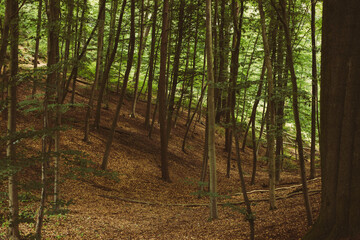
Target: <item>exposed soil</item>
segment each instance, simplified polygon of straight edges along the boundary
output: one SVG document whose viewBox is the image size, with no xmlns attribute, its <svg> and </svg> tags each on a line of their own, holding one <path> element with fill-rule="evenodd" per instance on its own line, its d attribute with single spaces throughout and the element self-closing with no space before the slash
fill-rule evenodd
<svg viewBox="0 0 360 240">
<path fill-rule="evenodd" d="M 131 101 L 126 99 L 121 112 L 117 130 L 110 155 L 108 167 L 110 171 L 119 173 L 119 182 L 99 176 L 76 179 L 65 179 L 61 186 L 61 198 L 67 201 L 72 200 L 73 204 L 68 206 L 69 212 L 64 215 L 46 216 L 43 232 L 44 239 L 249 239 L 249 225 L 245 219 L 244 215 L 232 208 L 219 205 L 219 220 L 209 221 L 208 197 L 199 198 L 195 193 L 201 170 L 204 140 L 204 126 L 201 122 L 196 124 L 195 131 L 188 140 L 185 154 L 181 149 L 182 141 L 185 131 L 186 112 L 182 113 L 175 128 L 173 128 L 169 145 L 169 162 L 171 183 L 160 180 L 160 153 L 159 124 L 155 122 L 152 140 L 147 137 L 148 132 L 143 127 L 146 103 L 140 100 L 137 105 L 137 118 L 130 118 Z M 248 148 L 240 154 L 250 199 L 254 200 L 252 208 L 256 216 L 255 227 L 256 239 L 299 239 L 308 231 L 303 197 L 300 185 L 300 176 L 298 168 L 283 170 L 277 194 L 281 199 L 277 200 L 277 209 L 270 212 L 269 208 L 267 187 L 268 183 L 267 164 L 262 160 L 258 161 L 258 171 L 255 185 L 250 186 L 252 163 L 252 150 Z M 63 123 L 72 127 L 62 134 L 62 148 L 84 151 L 88 155 L 88 159 L 100 166 L 107 137 L 108 129 L 111 124 L 118 96 L 111 92 L 109 109 L 102 109 L 101 127 L 99 131 L 92 130 L 89 143 L 82 142 L 85 108 L 81 107 L 71 108 L 63 117 Z M 220 127 L 216 140 L 218 189 L 219 194 L 230 198 L 219 198 L 220 205 L 230 201 L 240 208 L 244 207 L 236 164 L 234 151 L 230 178 L 226 178 L 226 154 L 223 150 L 224 140 Z M 320 178 L 309 182 L 313 215 L 317 217 L 320 204 Z M 33 126 L 41 129 L 41 116 L 19 114 L 18 130 Z M 75 102 L 87 104 L 88 85 L 79 82 Z M 41 140 L 26 140 L 26 146 L 21 148 L 22 153 L 40 151 Z M 41 168 L 33 167 L 22 172 L 24 179 L 37 179 Z M 26 95 L 30 94 L 29 86 L 22 85 L 19 90 L 19 97 L 23 100 Z M 33 230 L 33 225 L 21 224 L 21 230 L 25 235 Z M 1 122 L 1 132 L 6 128 L 4 118 Z M 7 189 L 5 181 L 1 190 Z M 264 154 L 265 150 L 261 148 L 260 155 Z M 5 231 L 5 227 L 0 227 L 0 232 Z M 63 172 L 68 168 L 62 165 Z M 38 206 L 36 201 L 33 206 Z"/>
</svg>

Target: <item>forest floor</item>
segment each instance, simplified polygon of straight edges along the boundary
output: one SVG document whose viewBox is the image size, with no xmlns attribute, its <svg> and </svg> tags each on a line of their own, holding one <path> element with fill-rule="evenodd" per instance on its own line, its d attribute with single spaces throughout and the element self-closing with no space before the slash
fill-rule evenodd
<svg viewBox="0 0 360 240">
<path fill-rule="evenodd" d="M 217 160 L 218 193 L 228 198 L 219 197 L 219 219 L 209 222 L 209 199 L 205 196 L 199 198 L 194 192 L 198 191 L 198 183 L 201 170 L 205 130 L 203 122 L 197 123 L 195 130 L 188 139 L 185 154 L 181 149 L 185 129 L 186 112 L 180 114 L 176 127 L 172 130 L 169 145 L 169 166 L 171 183 L 161 181 L 159 124 L 155 122 L 152 140 L 147 137 L 148 132 L 143 126 L 146 103 L 140 99 L 137 105 L 137 118 L 130 118 L 131 100 L 128 96 L 123 105 L 109 160 L 108 169 L 119 174 L 117 182 L 102 176 L 82 177 L 75 179 L 63 179 L 60 189 L 61 199 L 73 202 L 67 207 L 68 213 L 45 216 L 43 231 L 43 239 L 249 239 L 249 225 L 241 211 L 244 207 L 234 150 L 231 161 L 231 178 L 226 178 L 226 165 L 227 153 L 223 150 L 224 142 L 223 129 L 217 128 L 216 146 Z M 288 160 L 291 167 L 283 170 L 276 194 L 278 198 L 276 210 L 269 210 L 268 195 L 268 174 L 266 161 L 259 159 L 257 169 L 256 184 L 251 186 L 250 181 L 252 166 L 252 149 L 246 146 L 245 152 L 241 152 L 241 159 L 249 196 L 253 202 L 252 209 L 255 214 L 255 239 L 299 239 L 308 231 L 303 197 L 300 185 L 301 181 L 298 164 L 295 160 Z M 109 128 L 111 124 L 118 97 L 115 93 L 110 93 L 109 109 L 102 109 L 101 126 L 99 131 L 91 130 L 90 143 L 84 143 L 83 138 L 85 107 L 70 108 L 63 116 L 63 123 L 71 128 L 61 135 L 62 149 L 84 151 L 87 155 L 87 159 L 93 161 L 98 168 L 101 162 Z M 18 121 L 18 130 L 33 127 L 40 130 L 42 125 L 41 116 L 34 114 L 24 114 L 19 112 Z M 320 177 L 309 182 L 310 198 L 314 218 L 318 215 L 320 203 Z M 78 82 L 75 102 L 86 104 L 89 91 L 89 85 Z M 21 172 L 22 181 L 38 180 L 40 167 L 34 166 Z M 23 153 L 40 151 L 41 139 L 26 140 L 26 146 L 18 150 Z M 24 100 L 30 93 L 30 85 L 22 84 L 18 91 L 19 100 Z M 21 224 L 22 234 L 33 232 L 34 224 Z M 5 130 L 4 117 L 1 122 L 1 131 Z M 68 168 L 62 164 L 61 170 L 63 174 Z M 4 183 L 0 191 L 6 191 L 6 183 Z M 265 151 L 262 147 L 259 155 L 264 156 Z M 39 202 L 33 202 L 33 210 L 37 206 Z M 230 208 L 226 203 L 234 203 Z M 2 225 L 0 232 L 6 231 Z"/>
</svg>

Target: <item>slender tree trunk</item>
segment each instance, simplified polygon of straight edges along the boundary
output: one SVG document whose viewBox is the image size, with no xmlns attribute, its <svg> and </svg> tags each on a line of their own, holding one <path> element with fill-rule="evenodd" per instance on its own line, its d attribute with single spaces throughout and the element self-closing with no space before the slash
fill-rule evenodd
<svg viewBox="0 0 360 240">
<path fill-rule="evenodd" d="M 150 126 L 148 135 L 149 139 L 152 139 L 152 133 L 154 125 L 156 118 L 156 116 L 159 104 L 159 96 L 157 93 L 157 95 L 154 111 L 152 116 L 152 120 Z"/>
<path fill-rule="evenodd" d="M 49 28 L 48 33 L 48 61 L 47 66 L 50 72 L 49 72 L 47 77 L 44 101 L 43 105 L 44 109 L 43 126 L 44 130 L 49 129 L 51 120 L 49 114 L 48 104 L 53 103 L 53 101 L 55 90 L 55 84 L 58 84 L 58 70 L 56 69 L 56 65 L 59 60 L 59 35 L 60 27 L 59 23 L 60 11 L 60 0 L 50 0 L 49 2 L 47 14 L 48 14 L 48 24 Z M 47 167 L 49 159 L 49 153 L 51 149 L 51 136 L 43 136 L 42 143 L 41 185 L 42 183 L 41 193 L 40 204 L 37 217 L 35 233 L 36 239 L 41 239 L 41 233 L 43 224 L 43 220 L 45 208 L 46 194 L 47 196 L 46 187 L 47 183 L 46 179 L 47 171 Z M 59 144 L 59 135 L 57 135 L 57 144 Z M 54 167 L 58 167 L 58 162 L 56 162 Z M 56 169 L 56 174 L 58 173 Z M 57 181 L 57 176 L 55 178 Z"/>
<path fill-rule="evenodd" d="M 70 46 L 72 38 L 73 17 L 74 1 L 75 0 L 68 0 L 67 3 L 68 11 L 66 19 L 66 25 L 67 23 L 65 34 L 65 43 L 64 62 L 64 66 L 63 70 L 62 81 L 61 86 L 64 86 L 67 77 L 68 67 L 69 63 L 68 62 L 70 54 Z"/>
<path fill-rule="evenodd" d="M 98 18 L 95 25 L 90 34 L 90 35 L 82 48 L 81 52 L 78 54 L 75 53 L 75 56 L 76 62 L 73 68 L 72 69 L 70 76 L 67 79 L 66 83 L 64 83 L 63 90 L 63 94 L 62 98 L 61 103 L 63 103 L 67 95 L 69 86 L 72 78 L 73 78 L 76 72 L 77 75 L 77 65 L 81 60 L 85 54 L 87 50 L 87 48 L 94 35 L 99 23 L 99 18 L 101 14 L 102 11 L 105 11 L 105 4 L 101 7 Z"/>
<path fill-rule="evenodd" d="M 175 101 L 176 88 L 178 81 L 180 62 L 180 58 L 182 50 L 183 32 L 184 28 L 185 6 L 185 0 L 181 0 L 180 3 L 179 9 L 178 32 L 178 36 L 175 55 L 174 57 L 173 72 L 173 77 L 171 91 L 169 98 L 169 101 L 167 114 L 167 141 L 169 141 L 170 134 L 172 126 L 172 122 L 174 109 Z"/>
<path fill-rule="evenodd" d="M 226 36 L 228 35 L 229 21 L 230 17 L 226 8 L 228 0 L 221 0 L 221 9 L 219 29 L 219 55 L 218 53 L 219 60 L 218 83 L 224 83 L 228 76 L 228 72 L 227 74 L 228 69 L 229 43 L 230 38 Z M 226 105 L 222 105 L 224 96 L 223 97 L 223 93 L 224 87 L 218 87 L 215 92 L 215 98 L 217 110 L 216 115 L 216 122 L 219 123 L 224 113 L 224 109 Z M 226 104 L 226 100 L 225 103 Z"/>
<path fill-rule="evenodd" d="M 34 79 L 32 92 L 32 96 L 33 98 L 36 93 L 37 83 L 38 80 L 37 77 L 36 69 L 37 69 L 39 50 L 39 46 L 41 35 L 40 37 L 41 30 L 42 12 L 42 0 L 39 0 L 37 20 L 37 24 L 35 42 L 35 48 L 33 64 L 34 72 Z M 1 70 L 1 66 L 0 68 Z"/>
<path fill-rule="evenodd" d="M 162 33 L 161 36 L 161 48 L 160 65 L 159 88 L 158 86 L 159 96 L 159 112 L 160 130 L 161 152 L 161 163 L 162 179 L 169 182 L 170 180 L 169 172 L 168 167 L 168 152 L 167 148 L 168 146 L 168 142 L 166 116 L 166 65 L 168 50 L 168 35 L 169 13 L 170 15 L 169 6 L 169 0 L 164 0 L 163 5 Z"/>
<path fill-rule="evenodd" d="M 200 17 L 198 9 L 196 12 L 197 17 L 196 18 L 196 26 L 194 38 L 194 47 L 192 67 L 193 74 L 190 80 L 190 92 L 188 109 L 188 113 L 186 125 L 187 126 L 189 125 L 192 105 L 193 95 L 194 80 L 196 75 L 196 57 L 197 53 L 198 37 L 199 23 Z M 200 0 L 198 2 L 198 6 L 200 1 Z"/>
<path fill-rule="evenodd" d="M 182 146 L 182 151 L 187 152 L 185 151 L 186 141 L 187 137 L 192 123 L 195 116 L 198 111 L 199 107 L 202 103 L 204 95 L 205 95 L 205 91 L 207 86 L 207 83 L 204 88 L 201 91 L 200 99 L 199 99 L 196 107 L 195 110 L 192 115 L 187 126 L 183 141 Z"/>
<path fill-rule="evenodd" d="M 97 53 L 96 64 L 95 75 L 95 79 L 94 81 L 98 83 L 100 85 L 102 82 L 101 76 L 103 71 L 103 57 L 104 39 L 104 35 L 105 15 L 105 11 L 100 11 L 101 7 L 106 5 L 106 0 L 99 0 L 99 23 L 98 28 L 97 47 Z"/>
<path fill-rule="evenodd" d="M 108 60 L 106 63 L 102 77 L 102 81 L 97 103 L 94 125 L 96 129 L 99 129 L 100 121 L 101 113 L 100 115 L 103 95 L 105 91 L 106 84 L 109 79 L 111 67 L 115 59 L 115 57 L 117 50 L 118 44 L 120 37 L 122 20 L 124 12 L 125 7 L 125 3 L 123 3 L 120 15 L 119 20 L 118 26 L 115 39 L 115 44 L 112 50 Z M 124 81 L 125 83 L 125 78 Z"/>
<path fill-rule="evenodd" d="M 233 47 L 233 51 L 231 57 L 230 81 L 228 93 L 228 104 L 229 110 L 227 118 L 229 125 L 231 122 L 231 109 L 235 109 L 236 99 L 236 93 L 235 89 L 236 87 L 238 74 L 239 64 L 239 57 L 241 38 L 242 35 L 241 32 L 243 20 L 243 16 L 244 10 L 243 3 L 242 1 L 239 13 L 239 5 L 233 2 L 232 5 L 233 23 L 234 27 L 233 44 L 232 42 Z M 232 133 L 236 130 L 228 128 L 226 136 L 226 150 L 228 151 L 227 172 L 227 177 L 230 177 L 230 165 L 231 153 L 232 137 Z M 240 13 L 240 20 L 237 19 Z"/>
<path fill-rule="evenodd" d="M 216 166 L 215 143 L 215 109 L 214 100 L 215 102 L 214 93 L 215 83 L 214 79 L 213 64 L 213 51 L 212 34 L 211 11 L 211 0 L 206 0 L 206 39 L 207 61 L 207 78 L 209 87 L 208 88 L 208 144 L 208 152 L 210 171 L 210 219 L 218 219 L 217 202 L 217 189 Z"/>
<path fill-rule="evenodd" d="M 18 60 L 18 52 L 19 30 L 19 25 L 18 2 L 17 0 L 6 1 L 6 12 L 10 18 L 9 20 L 10 34 L 10 78 L 8 90 L 8 115 L 7 130 L 9 136 L 16 134 L 16 120 L 17 88 Z M 10 212 L 8 232 L 8 238 L 12 240 L 16 240 L 20 239 L 19 224 L 19 214 L 18 191 L 18 175 L 16 172 L 8 177 L 9 210 Z M 16 149 L 16 143 L 12 140 L 7 140 L 7 148 L 6 155 L 9 160 L 10 167 L 16 169 L 17 164 Z"/>
<path fill-rule="evenodd" d="M 83 141 L 88 142 L 89 142 L 90 124 L 91 115 L 93 107 L 94 98 L 95 94 L 95 89 L 97 85 L 99 78 L 95 78 L 94 82 L 91 88 L 91 92 L 88 104 L 86 107 L 87 111 L 86 112 L 85 120 L 84 133 L 84 137 Z M 105 7 L 105 0 L 100 7 L 100 11 L 105 11 L 101 9 L 104 9 Z M 102 17 L 102 13 L 100 12 L 99 11 L 99 15 L 100 19 Z M 101 22 L 101 21 L 102 20 L 98 21 Z"/>
<path fill-rule="evenodd" d="M 154 63 L 156 40 L 156 24 L 157 20 L 158 4 L 158 0 L 154 0 L 154 6 L 152 24 L 152 32 L 151 49 L 150 51 L 149 72 L 148 86 L 147 103 L 145 119 L 145 128 L 149 128 L 150 126 L 150 119 L 152 100 L 152 85 L 153 83 L 155 66 Z"/>
<path fill-rule="evenodd" d="M 137 63 L 136 70 L 134 76 L 135 85 L 134 86 L 134 91 L 131 116 L 133 118 L 135 118 L 136 106 L 138 90 L 139 80 L 140 71 L 142 60 L 142 54 L 144 46 L 145 46 L 144 39 L 144 0 L 141 0 L 140 19 L 139 36 L 140 34 L 139 41 L 139 45 L 137 59 Z"/>
<path fill-rule="evenodd" d="M 262 0 L 258 0 L 259 10 L 261 19 L 262 33 L 263 42 L 264 46 L 265 58 L 265 65 L 267 69 L 268 91 L 268 116 L 269 130 L 267 133 L 267 137 L 269 169 L 269 182 L 270 180 L 269 187 L 270 187 L 269 194 L 270 209 L 276 209 L 275 194 L 275 165 L 274 146 L 275 142 L 274 139 L 275 131 L 274 133 L 275 123 L 275 113 L 274 96 L 273 98 L 274 92 L 274 87 L 273 76 L 272 65 L 270 57 L 270 50 L 267 35 L 266 36 L 265 16 L 262 4 Z"/>
<path fill-rule="evenodd" d="M 77 55 L 79 55 L 80 51 L 81 42 L 83 37 L 84 32 L 85 19 L 85 15 L 87 8 L 87 0 L 84 0 L 83 4 L 82 15 L 81 13 L 79 32 L 77 41 L 76 54 Z M 72 93 L 71 97 L 71 101 L 72 105 L 74 103 L 76 88 L 76 84 L 78 72 L 78 67 L 79 69 L 80 62 L 77 62 L 75 66 L 75 71 L 73 77 Z"/>
<path fill-rule="evenodd" d="M 0 73 L 1 75 L 1 70 L 4 64 L 5 57 L 9 39 L 8 38 L 9 35 L 10 21 L 12 18 L 10 11 L 10 8 L 7 8 L 6 6 L 5 11 L 4 22 L 4 26 L 2 30 L 1 40 L 0 57 Z M 9 6 L 12 0 L 6 0 L 5 5 L 8 6 Z"/>
<path fill-rule="evenodd" d="M 277 81 L 277 86 L 278 96 L 276 102 L 276 148 L 275 152 L 276 156 L 276 176 L 275 176 L 277 185 L 280 181 L 280 176 L 283 159 L 282 148 L 283 150 L 283 127 L 285 123 L 284 118 L 285 102 L 287 83 L 287 78 L 283 77 L 285 71 L 289 71 L 287 66 L 284 67 L 284 52 L 283 43 L 284 37 L 282 28 L 279 25 L 279 29 L 277 43 L 278 47 L 277 54 L 277 58 L 276 71 L 278 76 Z M 286 66 L 286 61 L 285 64 Z"/>
<path fill-rule="evenodd" d="M 246 137 L 248 133 L 250 126 L 255 120 L 257 111 L 258 104 L 259 104 L 263 86 L 266 69 L 265 62 L 264 60 L 262 70 L 261 72 L 259 84 L 255 99 L 250 117 L 250 119 L 245 131 L 244 136 L 243 143 L 241 149 L 243 152 L 245 149 L 246 144 L 247 140 Z"/>
<path fill-rule="evenodd" d="M 200 178 L 200 182 L 198 198 L 200 198 L 204 192 L 205 183 L 206 175 L 208 167 L 208 159 L 209 161 L 208 152 L 208 133 L 209 135 L 208 126 L 208 117 L 206 117 L 205 130 L 205 137 L 204 146 L 203 159 L 201 173 Z"/>
<path fill-rule="evenodd" d="M 316 178 L 315 177 L 315 157 L 316 135 L 316 117 L 318 88 L 317 77 L 317 68 L 316 51 L 315 22 L 316 0 L 312 0 L 311 5 L 311 29 L 312 51 L 312 99 L 311 122 L 311 143 L 310 166 L 310 179 Z"/>
<path fill-rule="evenodd" d="M 107 168 L 108 160 L 112 143 L 120 112 L 126 92 L 127 86 L 128 81 L 133 62 L 133 58 L 135 45 L 135 0 L 131 0 L 131 27 L 129 47 L 127 65 L 126 71 L 125 72 L 123 84 L 117 105 L 114 118 L 112 124 L 109 136 L 106 145 L 102 163 L 101 167 L 104 171 Z M 115 55 L 120 34 L 121 25 L 124 12 L 126 3 L 126 0 L 123 0 L 123 3 L 120 15 L 116 37 L 115 44 L 109 64 L 110 66 L 116 56 Z M 104 74 L 104 81 L 108 76 L 110 68 L 108 65 Z"/>
<path fill-rule="evenodd" d="M 298 97 L 297 80 L 294 67 L 293 53 L 292 51 L 290 31 L 286 19 L 287 19 L 286 4 L 284 0 L 280 0 L 281 7 L 282 11 L 282 22 L 284 26 L 285 35 L 287 52 L 288 63 L 290 70 L 293 92 L 292 90 L 293 97 L 292 95 L 293 109 L 294 119 L 296 127 L 296 140 L 298 144 L 300 167 L 303 188 L 304 198 L 307 216 L 307 221 L 309 226 L 312 225 L 313 221 L 311 207 L 308 192 L 306 177 L 305 166 L 305 162 L 303 150 L 303 143 L 302 139 L 299 113 L 298 104 Z"/>
<path fill-rule="evenodd" d="M 242 113 L 240 122 L 243 123 L 246 115 L 246 103 L 248 83 L 247 84 L 249 76 L 252 64 L 254 60 L 255 54 L 256 48 L 257 50 L 257 45 L 260 33 L 259 35 L 259 32 L 254 43 L 253 49 L 249 62 L 245 77 L 244 82 L 244 93 L 242 109 Z M 244 140 L 242 141 L 246 141 L 246 139 L 247 135 L 244 135 Z"/>
</svg>

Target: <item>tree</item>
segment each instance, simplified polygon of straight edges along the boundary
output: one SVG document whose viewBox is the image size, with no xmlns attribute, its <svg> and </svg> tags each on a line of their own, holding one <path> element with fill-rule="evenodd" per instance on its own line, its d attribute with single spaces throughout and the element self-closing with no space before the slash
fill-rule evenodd
<svg viewBox="0 0 360 240">
<path fill-rule="evenodd" d="M 135 45 L 135 0 L 131 0 L 131 26 L 129 44 L 128 58 L 127 63 L 127 67 L 125 72 L 123 85 L 121 91 L 115 112 L 115 114 L 110 131 L 110 133 L 106 145 L 102 163 L 101 167 L 104 171 L 107 167 L 108 159 L 110 152 L 110 150 L 117 125 L 117 123 L 120 112 L 126 92 L 127 86 L 128 81 L 133 62 L 133 58 Z M 111 57 L 108 64 L 112 65 L 111 64 L 114 60 L 118 42 L 120 33 L 122 20 L 126 4 L 126 0 L 123 0 L 121 11 L 118 23 L 118 27 L 116 35 L 115 44 L 114 48 L 112 52 Z M 110 69 L 109 65 L 105 68 L 109 70 L 104 72 L 104 79 L 108 77 Z"/>
<path fill-rule="evenodd" d="M 56 66 L 59 60 L 59 31 L 60 27 L 59 23 L 60 11 L 60 0 L 50 0 L 47 7 L 48 25 L 48 51 L 47 55 L 48 59 L 47 65 L 48 69 L 48 73 L 46 81 L 44 101 L 43 102 L 43 129 L 46 130 L 53 125 L 53 119 L 50 118 L 49 110 L 49 105 L 54 103 L 55 86 L 60 87 L 58 82 L 59 80 L 58 71 Z M 36 239 L 41 239 L 41 233 L 43 224 L 43 220 L 47 195 L 46 188 L 47 182 L 46 180 L 48 163 L 52 141 L 51 136 L 44 134 L 42 141 L 41 178 L 41 193 L 40 204 L 36 223 L 35 232 Z M 55 162 L 55 190 L 57 191 L 58 169 L 58 157 Z M 60 138 L 58 131 L 56 134 L 57 149 L 58 151 Z M 60 94 L 58 97 L 58 104 L 60 104 Z M 55 200 L 57 200 L 57 192 L 55 192 Z M 58 107 L 57 111 L 58 115 L 60 111 Z"/>
<path fill-rule="evenodd" d="M 262 35 L 264 48 L 265 58 L 265 65 L 267 69 L 268 91 L 268 116 L 269 130 L 267 133 L 267 138 L 269 165 L 269 189 L 270 187 L 269 193 L 270 209 L 276 209 L 275 196 L 275 165 L 274 146 L 275 142 L 274 139 L 275 117 L 274 93 L 274 83 L 273 78 L 272 63 L 270 57 L 270 49 L 266 33 L 265 18 L 265 14 L 263 9 L 262 0 L 258 0 L 258 1 L 262 31 Z"/>
<path fill-rule="evenodd" d="M 206 42 L 207 64 L 207 79 L 209 87 L 208 88 L 208 102 L 207 106 L 208 110 L 208 152 L 210 172 L 210 219 L 217 219 L 218 217 L 216 196 L 217 192 L 216 164 L 215 145 L 215 98 L 214 94 L 215 82 L 213 67 L 213 50 L 212 35 L 211 12 L 211 0 L 206 0 Z"/>
<path fill-rule="evenodd" d="M 323 14 L 321 72 L 320 112 L 321 130 L 320 138 L 322 185 L 322 197 L 319 217 L 313 227 L 304 239 L 308 240 L 323 239 L 360 239 L 360 210 L 359 206 L 360 198 L 360 190 L 359 186 L 360 178 L 360 112 L 359 108 L 360 100 L 360 73 L 359 69 L 360 61 L 360 17 L 360 3 L 356 0 L 339 1 L 329 0 L 323 3 Z"/>
<path fill-rule="evenodd" d="M 152 101 L 152 85 L 154 77 L 154 72 L 155 66 L 154 61 L 155 55 L 156 35 L 156 26 L 158 7 L 158 0 L 155 0 L 154 3 L 153 15 L 152 20 L 152 33 L 151 48 L 150 52 L 149 71 L 148 88 L 147 103 L 145 119 L 145 128 L 149 129 L 150 125 L 150 117 Z"/>
<path fill-rule="evenodd" d="M 4 23 L 2 28 L 1 39 L 0 58 L 0 74 L 4 63 L 8 42 L 9 31 L 11 16 L 9 10 L 10 12 L 10 7 L 6 7 L 9 6 L 10 6 L 10 4 L 11 0 L 6 0 L 5 5 L 6 6 L 4 19 Z"/>
<path fill-rule="evenodd" d="M 41 30 L 42 12 L 42 0 L 39 0 L 38 11 L 37 21 L 37 25 L 35 41 L 35 48 L 33 64 L 34 68 L 34 72 L 35 72 L 37 68 L 39 51 L 40 37 Z M 32 92 L 32 93 L 33 98 L 36 93 L 36 90 L 37 80 L 36 78 L 34 80 Z M 64 67 L 64 75 L 66 75 L 66 72 Z M 64 54 L 66 55 L 66 53 Z M 66 58 L 66 56 L 64 57 Z M 36 76 L 36 74 L 34 75 Z M 70 44 L 70 41 L 69 42 Z M 64 78 L 65 80 L 65 77 Z"/>
<path fill-rule="evenodd" d="M 299 112 L 298 95 L 297 77 L 295 72 L 293 52 L 291 41 L 290 29 L 287 23 L 286 19 L 288 19 L 288 14 L 286 10 L 286 5 L 285 0 L 280 0 L 280 5 L 282 12 L 280 16 L 281 21 L 284 27 L 285 37 L 286 41 L 287 59 L 287 63 L 290 71 L 292 86 L 292 102 L 293 112 L 296 129 L 296 141 L 298 146 L 299 154 L 300 170 L 302 183 L 304 200 L 306 209 L 308 225 L 312 225 L 313 221 L 312 216 L 312 212 L 309 198 L 306 178 L 305 165 L 305 161 L 304 157 L 302 135 Z"/>
<path fill-rule="evenodd" d="M 316 122 L 317 110 L 318 102 L 317 104 L 318 96 L 317 70 L 316 43 L 315 32 L 316 28 L 315 27 L 315 20 L 316 4 L 316 0 L 312 0 L 311 7 L 311 30 L 312 52 L 312 98 L 311 121 L 311 139 L 310 170 L 310 177 L 311 179 L 315 178 L 315 156 L 316 134 Z"/>
<path fill-rule="evenodd" d="M 161 151 L 161 163 L 162 179 L 166 181 L 170 181 L 170 178 L 168 168 L 168 157 L 167 148 L 168 140 L 166 122 L 166 78 L 166 66 L 168 47 L 168 35 L 169 13 L 170 15 L 169 6 L 169 0 L 164 0 L 163 7 L 162 30 L 161 38 L 160 63 L 160 73 L 158 86 L 159 110 L 160 131 Z"/>
<path fill-rule="evenodd" d="M 17 88 L 18 60 L 18 52 L 19 30 L 18 0 L 12 0 L 7 2 L 6 7 L 6 11 L 8 11 L 10 18 L 9 28 L 10 48 L 10 79 L 8 91 L 8 118 L 7 129 L 10 136 L 16 133 L 16 110 L 17 98 L 16 94 Z M 9 161 L 12 170 L 8 179 L 9 201 L 9 207 L 10 213 L 8 238 L 11 240 L 15 240 L 20 239 L 19 226 L 19 214 L 18 191 L 18 182 L 16 150 L 16 144 L 14 139 L 10 138 L 7 142 L 7 148 L 6 155 Z"/>
</svg>

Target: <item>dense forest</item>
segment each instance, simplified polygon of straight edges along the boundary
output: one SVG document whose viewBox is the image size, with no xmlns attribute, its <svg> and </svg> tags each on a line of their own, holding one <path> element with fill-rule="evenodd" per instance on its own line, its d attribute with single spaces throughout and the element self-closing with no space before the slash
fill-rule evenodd
<svg viewBox="0 0 360 240">
<path fill-rule="evenodd" d="M 360 239 L 360 60 L 360 3 L 356 0 L 204 0 L 0 0 L 0 239 L 301 239 Z"/>
</svg>

